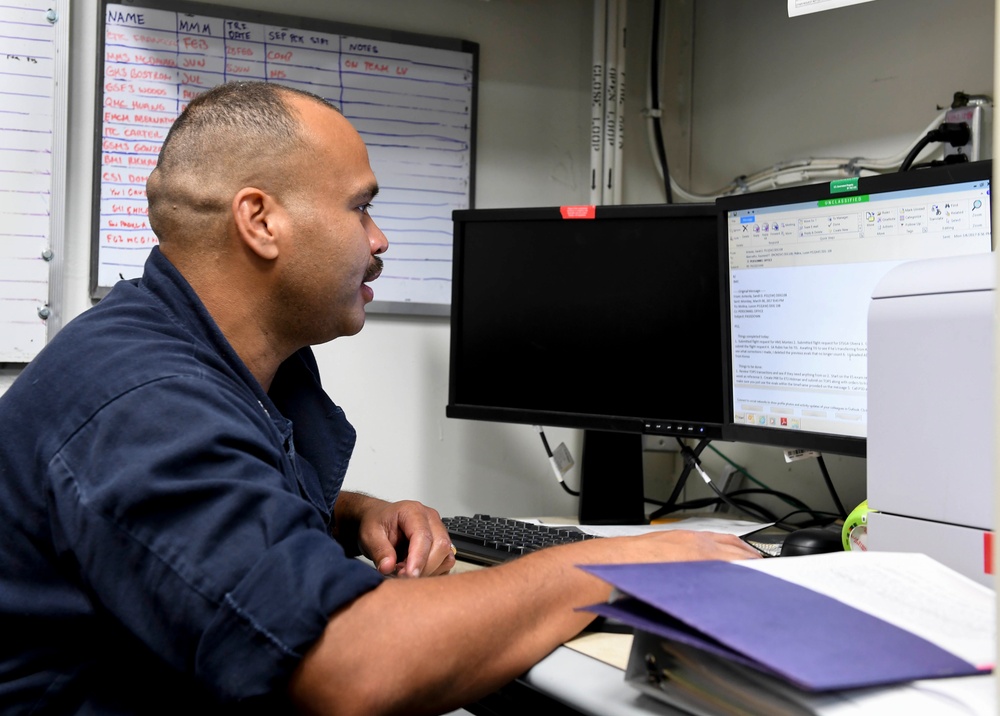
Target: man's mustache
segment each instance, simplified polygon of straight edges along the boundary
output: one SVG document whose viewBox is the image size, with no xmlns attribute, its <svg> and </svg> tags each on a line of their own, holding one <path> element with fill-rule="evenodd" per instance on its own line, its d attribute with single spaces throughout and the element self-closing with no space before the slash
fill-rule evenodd
<svg viewBox="0 0 1000 716">
<path fill-rule="evenodd" d="M 364 282 L 368 282 L 373 281 L 379 277 L 383 268 L 383 262 L 381 258 L 377 256 L 375 256 L 364 277 Z"/>
</svg>

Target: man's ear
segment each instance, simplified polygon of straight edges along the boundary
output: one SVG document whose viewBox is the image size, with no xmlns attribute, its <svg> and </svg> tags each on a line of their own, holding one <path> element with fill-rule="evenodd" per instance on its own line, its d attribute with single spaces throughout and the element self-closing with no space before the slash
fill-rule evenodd
<svg viewBox="0 0 1000 716">
<path fill-rule="evenodd" d="M 274 260 L 278 254 L 278 231 L 281 221 L 281 209 L 274 197 L 262 190 L 252 187 L 244 187 L 233 197 L 232 210 L 237 235 L 249 249 L 265 260 Z"/>
</svg>

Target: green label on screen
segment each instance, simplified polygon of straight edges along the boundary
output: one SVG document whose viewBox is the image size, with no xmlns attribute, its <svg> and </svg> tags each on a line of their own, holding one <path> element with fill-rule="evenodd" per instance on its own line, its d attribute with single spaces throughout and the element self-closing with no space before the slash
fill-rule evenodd
<svg viewBox="0 0 1000 716">
<path fill-rule="evenodd" d="M 858 177 L 853 177 L 831 181 L 830 186 L 830 193 L 834 194 L 855 191 L 857 191 L 859 183 Z"/>
<path fill-rule="evenodd" d="M 823 207 L 840 205 L 869 202 L 869 195 L 858 195 L 856 196 L 842 197 L 818 201 L 818 207 Z"/>
</svg>

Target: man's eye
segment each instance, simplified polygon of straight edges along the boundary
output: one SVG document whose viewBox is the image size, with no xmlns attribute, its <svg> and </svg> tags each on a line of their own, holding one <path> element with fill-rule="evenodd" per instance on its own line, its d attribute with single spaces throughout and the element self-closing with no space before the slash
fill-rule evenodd
<svg viewBox="0 0 1000 716">
<path fill-rule="evenodd" d="M 369 214 L 372 207 L 372 203 L 365 203 L 357 208 L 364 214 Z"/>
</svg>

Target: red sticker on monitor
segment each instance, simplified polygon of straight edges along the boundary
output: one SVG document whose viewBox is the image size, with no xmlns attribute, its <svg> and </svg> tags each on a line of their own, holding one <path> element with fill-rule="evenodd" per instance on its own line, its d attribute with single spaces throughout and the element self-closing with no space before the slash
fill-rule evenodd
<svg viewBox="0 0 1000 716">
<path fill-rule="evenodd" d="M 563 206 L 559 208 L 563 219 L 594 219 L 596 214 L 595 205 L 578 205 L 574 206 Z"/>
<path fill-rule="evenodd" d="M 984 532 L 984 572 L 987 574 L 993 574 L 993 532 Z"/>
</svg>

